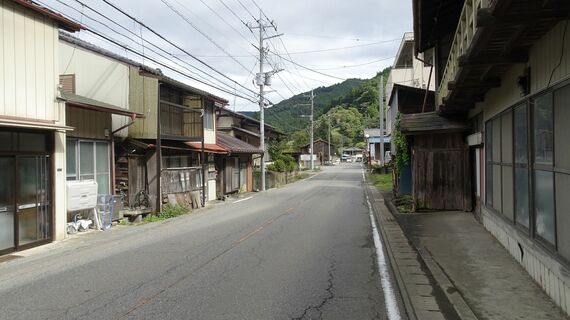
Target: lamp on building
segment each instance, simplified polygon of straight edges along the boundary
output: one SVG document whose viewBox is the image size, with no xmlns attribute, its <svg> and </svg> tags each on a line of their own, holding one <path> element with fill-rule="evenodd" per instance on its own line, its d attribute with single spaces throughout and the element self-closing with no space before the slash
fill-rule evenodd
<svg viewBox="0 0 570 320">
<path fill-rule="evenodd" d="M 528 67 L 526 68 L 525 68 L 522 75 L 517 78 L 517 85 L 520 91 L 521 95 L 522 98 L 530 93 L 530 68 Z"/>
</svg>

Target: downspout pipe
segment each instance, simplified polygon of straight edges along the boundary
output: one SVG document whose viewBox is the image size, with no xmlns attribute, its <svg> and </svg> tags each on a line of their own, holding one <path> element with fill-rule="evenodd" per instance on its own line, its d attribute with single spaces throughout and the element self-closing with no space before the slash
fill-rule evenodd
<svg viewBox="0 0 570 320">
<path fill-rule="evenodd" d="M 422 59 L 418 57 L 418 53 L 416 51 L 415 58 L 421 62 L 430 66 L 430 71 L 428 80 L 428 84 L 425 91 L 424 99 L 422 107 L 422 113 L 424 113 L 426 108 L 428 92 L 429 92 L 429 88 L 431 84 L 431 79 L 433 71 L 434 66 L 433 64 Z"/>
</svg>

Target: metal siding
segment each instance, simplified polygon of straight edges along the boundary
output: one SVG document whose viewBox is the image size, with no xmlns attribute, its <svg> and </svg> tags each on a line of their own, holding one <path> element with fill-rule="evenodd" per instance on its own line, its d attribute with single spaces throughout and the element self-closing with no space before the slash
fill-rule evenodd
<svg viewBox="0 0 570 320">
<path fill-rule="evenodd" d="M 5 9 L 4 0 L 0 0 L 0 27 L 2 31 L 0 33 L 0 114 L 4 114 L 5 100 L 5 85 L 6 81 L 5 80 L 5 51 L 6 49 L 4 32 L 5 28 L 4 21 Z"/>
<path fill-rule="evenodd" d="M 68 106 L 66 111 L 67 117 L 67 125 L 74 127 L 76 129 L 69 132 L 67 136 L 72 137 L 107 140 L 110 138 L 105 136 L 105 129 L 111 129 L 111 115 L 107 113 L 73 107 Z"/>
<path fill-rule="evenodd" d="M 26 66 L 25 56 L 26 52 L 25 37 L 25 11 L 18 6 L 15 6 L 14 21 L 15 36 L 14 43 L 14 62 L 16 67 L 14 79 L 15 79 L 15 108 L 16 108 L 14 116 L 22 117 L 26 117 L 26 92 L 27 90 L 25 78 L 25 72 L 26 68 L 31 66 Z"/>
<path fill-rule="evenodd" d="M 88 98 L 103 102 L 125 109 L 129 109 L 129 66 L 116 60 L 94 52 L 78 47 L 72 45 L 64 41 L 60 41 L 58 47 L 60 52 L 59 57 L 59 74 L 73 75 L 75 78 L 75 93 Z M 113 129 L 117 129 L 129 122 L 128 118 L 124 116 L 113 115 Z M 127 137 L 128 129 L 124 129 L 116 135 L 123 137 Z"/>
<path fill-rule="evenodd" d="M 548 33 L 534 45 L 530 52 L 530 59 L 529 63 L 531 68 L 531 88 L 532 92 L 536 92 L 545 88 L 548 84 L 551 73 L 552 75 L 552 83 L 565 78 L 570 74 L 569 65 L 570 67 L 570 55 L 566 53 L 570 50 L 570 35 L 566 33 L 566 39 L 563 41 L 562 36 L 566 22 L 563 21 L 559 23 Z M 564 53 L 560 66 L 557 69 L 556 67 L 560 61 L 563 43 L 565 44 Z"/>
<path fill-rule="evenodd" d="M 129 96 L 130 110 L 144 114 L 145 118 L 143 119 L 138 119 L 129 129 L 129 135 L 134 138 L 139 138 L 156 139 L 157 133 L 157 117 L 158 85 L 158 80 L 153 78 L 145 77 L 139 75 L 137 67 L 130 67 L 129 78 Z"/>
<path fill-rule="evenodd" d="M 0 94 L 0 115 L 43 120 L 58 120 L 55 99 L 55 91 L 57 83 L 57 76 L 55 68 L 57 52 L 55 45 L 57 38 L 57 29 L 51 20 L 16 5 L 12 2 L 3 0 L 0 4 L 0 17 L 1 28 L 0 32 L 1 50 L 0 56 L 1 60 L 0 75 L 1 79 Z"/>
</svg>

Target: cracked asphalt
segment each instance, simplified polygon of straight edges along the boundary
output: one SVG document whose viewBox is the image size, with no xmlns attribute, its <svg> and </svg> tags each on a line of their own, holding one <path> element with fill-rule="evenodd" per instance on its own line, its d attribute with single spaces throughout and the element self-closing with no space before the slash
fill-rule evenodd
<svg viewBox="0 0 570 320">
<path fill-rule="evenodd" d="M 0 319 L 387 319 L 377 266 L 368 210 L 365 202 L 360 164 L 346 164 L 329 168 L 308 180 L 298 182 L 276 190 L 255 194 L 252 199 L 236 203 L 229 201 L 213 208 L 163 222 L 131 227 L 116 227 L 109 231 L 93 233 L 39 249 L 32 255 L 0 264 Z"/>
</svg>

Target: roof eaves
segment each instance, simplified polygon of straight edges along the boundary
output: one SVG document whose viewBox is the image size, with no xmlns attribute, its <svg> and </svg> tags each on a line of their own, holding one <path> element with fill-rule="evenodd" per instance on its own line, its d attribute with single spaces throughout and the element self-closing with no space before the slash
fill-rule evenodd
<svg viewBox="0 0 570 320">
<path fill-rule="evenodd" d="M 51 19 L 58 22 L 60 28 L 67 30 L 71 32 L 79 31 L 85 28 L 80 24 L 75 22 L 59 13 L 58 13 L 29 0 L 12 0 L 21 6 L 25 7 Z"/>
</svg>

